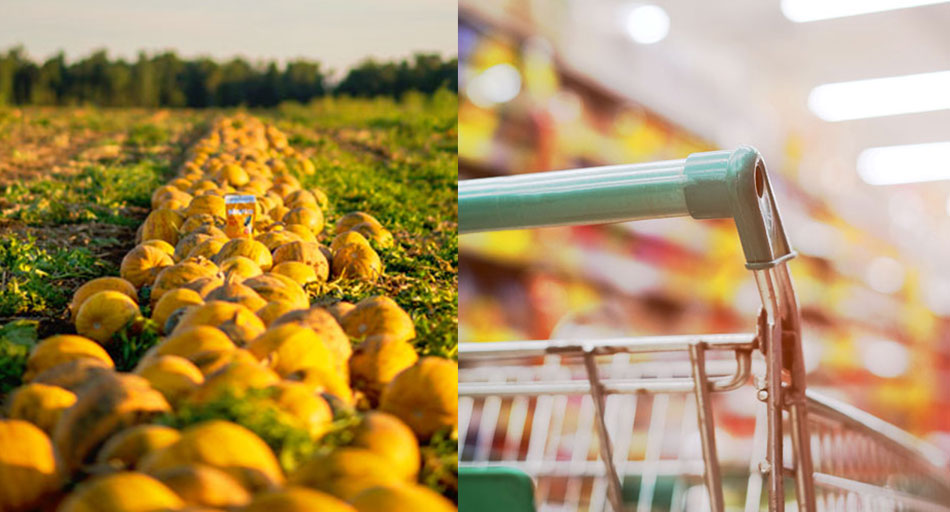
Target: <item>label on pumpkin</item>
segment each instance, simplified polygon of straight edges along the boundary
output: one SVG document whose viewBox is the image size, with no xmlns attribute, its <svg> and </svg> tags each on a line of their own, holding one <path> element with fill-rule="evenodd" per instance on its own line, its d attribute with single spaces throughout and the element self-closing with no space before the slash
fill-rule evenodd
<svg viewBox="0 0 950 512">
<path fill-rule="evenodd" d="M 225 232 L 229 238 L 249 238 L 252 236 L 256 198 L 252 195 L 225 195 L 226 213 L 226 221 Z"/>
</svg>

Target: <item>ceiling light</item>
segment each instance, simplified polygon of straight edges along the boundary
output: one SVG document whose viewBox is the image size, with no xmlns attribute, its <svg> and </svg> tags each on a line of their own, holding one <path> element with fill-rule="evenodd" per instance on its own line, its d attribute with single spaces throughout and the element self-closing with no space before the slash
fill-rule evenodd
<svg viewBox="0 0 950 512">
<path fill-rule="evenodd" d="M 950 142 L 933 143 L 870 148 L 861 152 L 857 161 L 857 169 L 862 180 L 871 185 L 890 185 L 950 179 Z"/>
<path fill-rule="evenodd" d="M 824 121 L 837 121 L 950 109 L 950 71 L 936 72 L 854 81 L 825 84 L 814 88 L 809 95 L 808 108 Z"/>
<path fill-rule="evenodd" d="M 481 107 L 488 107 L 507 102 L 513 99 L 519 94 L 522 84 L 521 75 L 515 67 L 507 63 L 501 63 L 488 68 L 473 78 L 466 89 L 469 99 L 475 104 Z"/>
<path fill-rule="evenodd" d="M 654 5 L 638 5 L 630 10 L 626 17 L 624 26 L 629 37 L 638 43 L 646 45 L 656 43 L 662 40 L 667 36 L 670 26 L 670 19 L 665 10 L 658 6 Z"/>
<path fill-rule="evenodd" d="M 948 0 L 782 0 L 781 9 L 786 18 L 794 22 L 806 22 L 859 15 L 863 14 L 929 5 L 943 3 Z"/>
</svg>

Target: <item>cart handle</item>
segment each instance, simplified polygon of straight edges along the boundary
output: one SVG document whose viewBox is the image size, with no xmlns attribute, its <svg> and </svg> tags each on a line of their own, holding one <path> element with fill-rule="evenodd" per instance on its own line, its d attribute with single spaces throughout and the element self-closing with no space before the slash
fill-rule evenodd
<svg viewBox="0 0 950 512">
<path fill-rule="evenodd" d="M 734 218 L 749 268 L 755 270 L 767 269 L 795 255 L 785 234 L 762 157 L 754 148 L 743 146 L 734 150 L 695 153 L 683 160 L 609 166 L 459 181 L 460 233 L 563 225 L 596 224 L 688 215 L 698 219 Z"/>
</svg>

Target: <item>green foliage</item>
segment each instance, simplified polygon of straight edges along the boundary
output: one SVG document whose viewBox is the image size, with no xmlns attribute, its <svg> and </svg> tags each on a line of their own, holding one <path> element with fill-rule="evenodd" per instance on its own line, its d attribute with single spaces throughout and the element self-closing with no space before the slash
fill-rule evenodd
<svg viewBox="0 0 950 512">
<path fill-rule="evenodd" d="M 61 312 L 70 300 L 73 287 L 67 283 L 113 274 L 116 270 L 113 265 L 98 258 L 86 248 L 45 248 L 38 246 L 32 235 L 24 239 L 13 235 L 0 238 L 0 316 L 9 316 L 27 313 Z"/>
<path fill-rule="evenodd" d="M 130 129 L 126 140 L 126 144 L 131 146 L 144 147 L 154 146 L 166 142 L 170 135 L 169 131 L 164 127 L 151 123 L 143 123 L 134 126 Z"/>
<path fill-rule="evenodd" d="M 419 479 L 421 483 L 440 493 L 457 499 L 458 487 L 458 438 L 448 429 L 443 429 L 433 435 L 428 445 L 422 447 L 421 452 L 423 463 Z"/>
<path fill-rule="evenodd" d="M 301 463 L 319 452 L 348 442 L 350 430 L 360 419 L 350 410 L 338 410 L 328 432 L 318 439 L 313 439 L 298 419 L 279 408 L 272 399 L 274 389 L 248 389 L 239 394 L 227 389 L 210 401 L 199 403 L 185 402 L 174 412 L 161 417 L 157 422 L 179 429 L 202 422 L 217 419 L 231 421 L 241 425 L 258 435 L 274 452 L 284 470 L 289 473 Z"/>
<path fill-rule="evenodd" d="M 37 342 L 37 321 L 20 319 L 10 322 L 0 327 L 0 398 L 4 397 L 12 390 L 21 384 L 21 377 L 26 367 L 26 361 L 30 351 Z"/>
<path fill-rule="evenodd" d="M 148 319 L 140 318 L 132 320 L 112 337 L 111 343 L 107 344 L 106 349 L 116 366 L 116 370 L 129 372 L 133 370 L 144 355 L 150 348 L 158 343 L 161 337 L 156 323 Z"/>
<path fill-rule="evenodd" d="M 75 174 L 60 174 L 33 181 L 12 183 L 2 190 L 2 203 L 9 207 L 3 211 L 4 216 L 32 225 L 77 223 L 98 221 L 112 224 L 130 226 L 137 225 L 140 221 L 128 214 L 129 206 L 147 207 L 150 203 L 151 194 L 162 182 L 168 171 L 168 163 L 149 159 L 126 165 L 94 164 Z"/>
</svg>

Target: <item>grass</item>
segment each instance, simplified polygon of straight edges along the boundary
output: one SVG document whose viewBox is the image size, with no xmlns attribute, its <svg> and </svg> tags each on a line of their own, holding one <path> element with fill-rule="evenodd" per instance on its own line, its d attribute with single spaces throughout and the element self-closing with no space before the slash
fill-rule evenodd
<svg viewBox="0 0 950 512">
<path fill-rule="evenodd" d="M 0 237 L 0 317 L 33 314 L 60 314 L 70 301 L 75 283 L 81 283 L 93 278 L 114 274 L 118 271 L 113 265 L 96 257 L 88 248 L 41 248 L 33 237 L 21 238 L 15 235 Z"/>
<path fill-rule="evenodd" d="M 21 384 L 21 377 L 26 368 L 26 361 L 30 351 L 37 341 L 37 321 L 20 319 L 0 326 L 0 397 L 2 397 Z"/>
<path fill-rule="evenodd" d="M 123 165 L 97 164 L 89 166 L 77 174 L 68 174 L 53 176 L 30 182 L 16 182 L 9 185 L 2 191 L 4 209 L 3 216 L 33 226 L 93 222 L 130 226 L 137 225 L 141 220 L 129 214 L 129 206 L 144 208 L 149 206 L 152 191 L 162 184 L 169 171 L 168 163 L 150 159 Z"/>
</svg>

